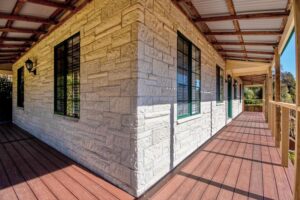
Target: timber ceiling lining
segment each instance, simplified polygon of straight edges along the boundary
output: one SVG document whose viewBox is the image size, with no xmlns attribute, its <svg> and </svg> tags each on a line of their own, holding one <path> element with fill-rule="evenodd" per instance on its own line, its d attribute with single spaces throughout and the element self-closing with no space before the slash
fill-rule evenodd
<svg viewBox="0 0 300 200">
<path fill-rule="evenodd" d="M 52 31 L 65 20 L 70 17 L 76 12 L 77 12 L 87 3 L 92 0 L 0 0 L 0 64 L 13 63 L 23 54 L 27 51 L 36 43 Z M 63 20 L 61 16 L 67 16 L 63 18 Z"/>
<path fill-rule="evenodd" d="M 191 19 L 196 26 L 200 27 L 200 31 L 204 33 L 209 41 L 213 44 L 216 50 L 226 59 L 253 61 L 271 62 L 274 54 L 274 47 L 278 46 L 279 41 L 284 29 L 289 14 L 290 0 L 207 0 L 173 0 L 174 3 L 187 13 L 184 13 Z M 206 26 L 208 28 L 206 29 L 201 28 Z"/>
</svg>

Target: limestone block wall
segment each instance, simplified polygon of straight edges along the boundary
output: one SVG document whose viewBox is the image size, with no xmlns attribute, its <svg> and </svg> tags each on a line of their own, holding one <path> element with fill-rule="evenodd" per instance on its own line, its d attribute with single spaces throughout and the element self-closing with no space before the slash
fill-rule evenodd
<svg viewBox="0 0 300 200">
<path fill-rule="evenodd" d="M 139 53 L 138 62 L 138 72 L 137 113 L 138 120 L 137 135 L 137 194 L 140 195 L 177 165 L 206 141 L 227 123 L 226 107 L 227 103 L 216 103 L 216 64 L 225 69 L 225 62 L 205 38 L 197 29 L 176 6 L 172 4 L 171 0 L 144 0 L 139 2 L 143 5 L 143 10 L 144 22 L 140 21 L 138 24 L 138 49 Z M 201 93 L 201 114 L 183 119 L 177 120 L 176 92 L 177 50 L 177 35 L 178 31 L 195 44 L 201 51 L 201 82 L 202 86 Z M 235 115 L 239 112 L 237 108 Z"/>
<path fill-rule="evenodd" d="M 56 30 L 36 45 L 13 65 L 13 122 L 48 144 L 135 196 L 139 196 L 199 147 L 227 123 L 227 102 L 216 103 L 216 64 L 225 69 L 225 62 L 192 23 L 168 0 L 94 0 Z M 81 55 L 80 76 L 80 119 L 73 119 L 54 114 L 54 46 L 78 32 L 80 32 Z M 201 51 L 201 100 L 201 114 L 177 121 L 176 90 L 177 52 L 177 34 L 178 30 L 192 41 Z M 25 68 L 25 97 L 24 108 L 17 107 L 17 92 L 16 87 L 17 79 L 17 69 L 22 66 L 28 57 L 37 61 L 37 75 L 33 76 Z M 239 103 L 234 103 L 233 108 L 235 117 L 241 110 Z"/>
<path fill-rule="evenodd" d="M 136 123 L 137 67 L 137 34 L 136 24 L 143 16 L 136 13 L 136 2 L 128 0 L 94 0 L 47 37 L 37 44 L 27 53 L 13 65 L 13 122 L 31 133 L 38 138 L 85 166 L 104 177 L 111 182 L 135 195 L 136 181 L 135 165 L 136 157 L 136 142 L 134 138 Z M 54 114 L 54 46 L 78 32 L 80 32 L 81 55 L 80 60 L 80 119 L 73 119 Z M 32 75 L 25 68 L 25 97 L 24 108 L 17 107 L 17 70 L 29 58 L 37 61 L 37 76 Z"/>
</svg>

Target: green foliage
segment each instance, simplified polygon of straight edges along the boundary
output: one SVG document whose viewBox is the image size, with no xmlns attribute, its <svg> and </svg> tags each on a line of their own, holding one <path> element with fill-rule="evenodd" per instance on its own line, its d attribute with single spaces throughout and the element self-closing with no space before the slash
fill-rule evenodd
<svg viewBox="0 0 300 200">
<path fill-rule="evenodd" d="M 254 105 L 252 106 L 258 105 L 262 105 L 263 102 L 262 99 L 245 99 L 245 101 L 244 101 L 246 105 Z"/>
<path fill-rule="evenodd" d="M 295 103 L 295 96 L 296 82 L 293 75 L 289 72 L 281 72 L 281 101 L 289 103 Z"/>
<path fill-rule="evenodd" d="M 262 99 L 262 88 L 260 87 L 246 87 L 244 90 L 244 95 L 245 99 Z"/>
<path fill-rule="evenodd" d="M 294 165 L 295 159 L 295 152 L 291 151 L 290 151 L 288 155 L 289 157 L 289 158 Z"/>
</svg>

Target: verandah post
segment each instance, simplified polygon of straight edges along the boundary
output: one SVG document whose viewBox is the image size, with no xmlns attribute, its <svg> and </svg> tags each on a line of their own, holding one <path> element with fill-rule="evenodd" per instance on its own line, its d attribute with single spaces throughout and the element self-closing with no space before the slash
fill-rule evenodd
<svg viewBox="0 0 300 200">
<path fill-rule="evenodd" d="M 299 86 L 300 80 L 300 0 L 293 0 L 294 17 L 295 25 L 295 36 L 296 40 L 295 42 L 296 62 L 296 127 L 295 132 L 296 130 L 295 136 L 296 141 L 295 158 L 295 178 L 294 195 L 294 199 L 296 200 L 300 199 L 300 133 L 299 135 L 300 127 L 300 115 L 299 111 L 300 103 L 300 84 Z"/>
<path fill-rule="evenodd" d="M 281 88 L 280 83 L 280 58 L 279 54 L 278 47 L 275 47 L 274 51 L 275 55 L 275 100 L 276 102 L 280 102 L 280 92 Z M 280 146 L 281 134 L 280 136 L 281 131 L 280 128 L 281 130 L 280 124 L 281 126 L 280 119 L 281 119 L 280 115 L 281 115 L 279 106 L 275 106 L 275 125 L 274 129 L 275 143 L 276 147 L 278 147 Z"/>
<path fill-rule="evenodd" d="M 282 164 L 284 167 L 288 167 L 288 161 L 289 141 L 289 108 L 283 107 L 281 107 L 281 135 L 280 150 L 281 154 Z"/>
</svg>

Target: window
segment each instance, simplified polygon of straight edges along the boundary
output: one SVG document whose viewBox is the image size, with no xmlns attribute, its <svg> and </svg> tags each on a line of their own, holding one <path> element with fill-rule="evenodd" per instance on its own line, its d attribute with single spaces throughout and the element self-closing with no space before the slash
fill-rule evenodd
<svg viewBox="0 0 300 200">
<path fill-rule="evenodd" d="M 240 104 L 242 100 L 242 86 L 243 85 L 239 84 L 239 93 L 240 97 L 239 95 L 240 100 Z"/>
<path fill-rule="evenodd" d="M 17 74 L 17 106 L 20 107 L 24 107 L 24 67 L 22 67 L 18 69 Z"/>
<path fill-rule="evenodd" d="M 201 56 L 200 55 L 201 53 L 199 49 L 183 36 L 179 33 L 178 40 L 177 63 L 177 115 L 179 119 L 182 118 L 200 113 L 201 93 L 201 67 L 200 60 Z"/>
<path fill-rule="evenodd" d="M 78 33 L 61 43 L 56 46 L 54 50 L 55 51 L 54 76 L 54 103 L 55 101 L 54 109 L 56 114 L 58 114 L 76 118 L 79 118 L 80 110 L 80 34 Z"/>
<path fill-rule="evenodd" d="M 223 102 L 224 98 L 224 70 L 219 66 L 217 66 L 216 69 L 216 101 L 219 102 Z"/>
<path fill-rule="evenodd" d="M 234 85 L 233 83 L 234 91 L 234 99 L 237 99 L 237 86 L 238 84 L 236 80 L 234 80 Z"/>
</svg>

